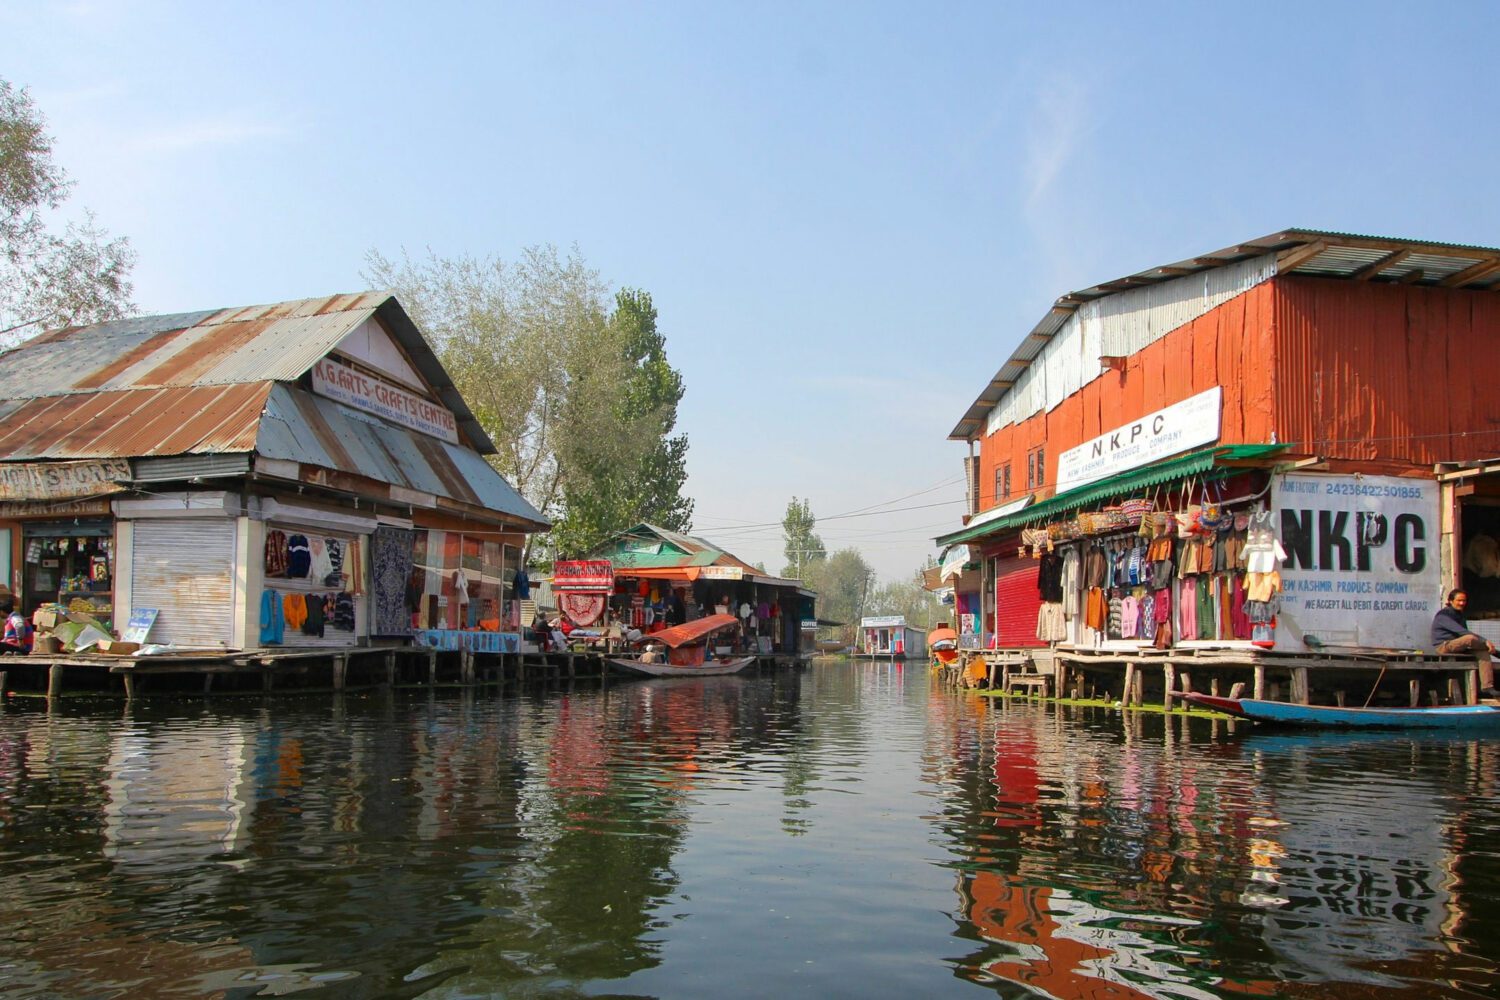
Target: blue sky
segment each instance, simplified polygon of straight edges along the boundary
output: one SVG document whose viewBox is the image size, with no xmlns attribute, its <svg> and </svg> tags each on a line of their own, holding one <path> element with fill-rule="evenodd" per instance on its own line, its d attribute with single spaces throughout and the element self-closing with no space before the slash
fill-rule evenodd
<svg viewBox="0 0 1500 1000">
<path fill-rule="evenodd" d="M 76 185 L 70 211 L 92 208 L 110 232 L 130 236 L 139 254 L 135 299 L 147 313 L 249 304 L 361 289 L 365 251 L 514 256 L 529 244 L 575 245 L 608 284 L 648 289 L 688 390 L 678 425 L 688 433 L 697 532 L 777 571 L 782 563 L 779 521 L 792 495 L 809 498 L 826 543 L 860 548 L 884 580 L 911 573 L 962 515 L 962 446 L 945 438 L 992 374 L 1061 293 L 1292 226 L 1500 245 L 1500 201 L 1492 192 L 1498 142 L 1487 103 L 1500 11 L 1495 3 L 1017 4 L 752 3 L 417 5 L 87 3 L 0 2 L 0 75 L 32 90 Z"/>
</svg>

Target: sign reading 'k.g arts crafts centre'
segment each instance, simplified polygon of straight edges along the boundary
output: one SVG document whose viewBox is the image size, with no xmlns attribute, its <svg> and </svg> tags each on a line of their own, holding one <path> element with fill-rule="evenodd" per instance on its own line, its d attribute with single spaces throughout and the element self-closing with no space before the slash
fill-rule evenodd
<svg viewBox="0 0 1500 1000">
<path fill-rule="evenodd" d="M 1060 493 L 1201 445 L 1211 444 L 1219 439 L 1222 387 L 1216 387 L 1121 426 L 1067 451 L 1060 456 L 1057 489 Z"/>
<path fill-rule="evenodd" d="M 312 389 L 318 394 L 387 419 L 412 429 L 452 443 L 459 442 L 454 413 L 414 394 L 325 358 L 312 369 Z"/>
</svg>

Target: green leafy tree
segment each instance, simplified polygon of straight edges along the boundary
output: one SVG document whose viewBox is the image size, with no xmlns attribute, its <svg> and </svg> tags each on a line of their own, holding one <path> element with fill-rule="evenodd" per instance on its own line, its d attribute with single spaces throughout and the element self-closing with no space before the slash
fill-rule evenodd
<svg viewBox="0 0 1500 1000">
<path fill-rule="evenodd" d="M 875 587 L 871 593 L 866 614 L 874 615 L 903 615 L 909 626 L 928 629 L 943 621 L 952 622 L 951 608 L 941 604 L 936 594 L 925 588 L 925 569 L 918 569 L 910 577 Z M 927 569 L 935 564 L 929 557 Z"/>
<path fill-rule="evenodd" d="M 64 170 L 52 161 L 52 139 L 45 131 L 45 121 L 27 90 L 0 78 L 0 346 L 43 329 L 115 319 L 132 313 L 130 272 L 136 257 L 126 237 L 110 238 L 89 212 L 82 223 L 68 223 L 60 235 L 48 226 L 48 216 L 66 200 L 71 184 Z"/>
<path fill-rule="evenodd" d="M 552 245 L 527 248 L 513 264 L 496 258 L 457 257 L 389 260 L 374 250 L 367 255 L 366 281 L 393 290 L 419 327 L 433 339 L 443 364 L 498 450 L 491 463 L 556 526 L 546 545 L 552 555 L 578 555 L 612 533 L 644 520 L 677 530 L 690 530 L 692 502 L 680 495 L 685 478 L 686 435 L 671 436 L 683 387 L 680 375 L 666 363 L 665 340 L 656 329 L 656 312 L 646 292 L 622 291 L 612 311 L 607 308 L 604 286 L 575 249 L 564 259 Z"/>
<path fill-rule="evenodd" d="M 615 296 L 615 307 L 609 318 L 607 349 L 618 353 L 620 384 L 607 388 L 603 395 L 612 401 L 614 447 L 580 456 L 582 474 L 568 477 L 564 487 L 564 516 L 554 529 L 553 538 L 558 551 L 570 554 L 585 553 L 609 536 L 643 521 L 683 533 L 691 530 L 693 502 L 681 493 L 686 480 L 687 435 L 674 435 L 678 405 L 685 391 L 681 376 L 667 361 L 665 338 L 657 328 L 658 313 L 648 292 L 624 288 Z"/>
<path fill-rule="evenodd" d="M 788 504 L 782 524 L 784 531 L 784 552 L 787 562 L 782 575 L 802 579 L 813 563 L 827 559 L 827 551 L 820 537 L 814 533 L 816 521 L 810 507 L 810 501 L 794 496 Z"/>
<path fill-rule="evenodd" d="M 817 617 L 844 623 L 841 636 L 847 641 L 852 642 L 860 618 L 865 614 L 875 576 L 874 572 L 857 549 L 847 548 L 836 551 L 827 557 L 806 566 L 803 580 L 808 587 L 817 592 Z"/>
</svg>

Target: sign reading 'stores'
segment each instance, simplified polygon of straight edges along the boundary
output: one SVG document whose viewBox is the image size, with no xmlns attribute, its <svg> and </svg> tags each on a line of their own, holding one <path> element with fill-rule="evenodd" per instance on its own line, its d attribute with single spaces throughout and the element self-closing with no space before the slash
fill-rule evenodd
<svg viewBox="0 0 1500 1000">
<path fill-rule="evenodd" d="M 458 440 L 455 415 L 445 408 L 405 390 L 326 358 L 315 364 L 312 373 L 312 387 L 316 393 L 423 433 L 456 444 Z"/>
</svg>

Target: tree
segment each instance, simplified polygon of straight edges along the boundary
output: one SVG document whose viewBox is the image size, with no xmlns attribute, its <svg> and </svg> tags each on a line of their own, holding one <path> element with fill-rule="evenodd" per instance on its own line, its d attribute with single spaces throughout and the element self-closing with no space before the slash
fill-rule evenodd
<svg viewBox="0 0 1500 1000">
<path fill-rule="evenodd" d="M 810 501 L 794 496 L 788 504 L 783 523 L 785 544 L 784 551 L 787 562 L 782 574 L 788 577 L 803 578 L 805 572 L 813 563 L 827 558 L 827 551 L 821 539 L 813 532 L 816 522 L 810 508 Z"/>
<path fill-rule="evenodd" d="M 686 436 L 670 437 L 683 389 L 680 375 L 666 363 L 664 338 L 656 331 L 656 312 L 645 292 L 621 291 L 612 313 L 606 309 L 604 286 L 575 249 L 564 260 L 551 245 L 527 248 L 513 265 L 496 258 L 441 258 L 429 251 L 426 259 L 391 261 L 372 249 L 364 276 L 371 284 L 392 288 L 417 325 L 432 337 L 443 364 L 498 450 L 491 463 L 538 509 L 554 521 L 551 551 L 568 555 L 581 553 L 608 535 L 645 519 L 675 530 L 690 530 L 692 503 L 679 494 L 685 479 Z"/>
<path fill-rule="evenodd" d="M 909 626 L 920 628 L 931 628 L 941 621 L 947 621 L 952 625 L 952 610 L 939 602 L 936 594 L 926 589 L 923 569 L 918 569 L 910 577 L 874 588 L 870 597 L 867 614 L 880 615 L 903 615 Z M 929 569 L 933 561 L 929 558 Z"/>
<path fill-rule="evenodd" d="M 818 560 L 805 567 L 804 581 L 809 588 L 817 592 L 817 613 L 819 618 L 842 622 L 847 626 L 843 631 L 845 640 L 852 641 L 859 620 L 864 614 L 875 573 L 856 548 L 848 548 L 836 551 L 824 559 Z"/>
<path fill-rule="evenodd" d="M 0 78 L 0 345 L 44 328 L 104 321 L 132 313 L 130 272 L 136 257 L 126 237 L 110 238 L 89 212 L 82 223 L 67 223 L 61 236 L 49 229 L 47 217 L 65 202 L 71 185 L 64 170 L 52 161 L 52 138 L 45 132 L 45 120 L 27 92 Z"/>
<path fill-rule="evenodd" d="M 603 348 L 617 351 L 623 364 L 620 382 L 607 393 L 613 401 L 613 426 L 620 448 L 581 456 L 580 475 L 570 476 L 564 488 L 564 518 L 554 526 L 553 539 L 558 550 L 572 554 L 586 552 L 611 535 L 643 521 L 680 532 L 691 531 L 693 502 L 681 494 L 687 478 L 686 457 L 688 444 L 686 434 L 671 436 L 684 387 L 681 376 L 667 361 L 664 336 L 657 329 L 658 314 L 648 292 L 624 288 L 617 293 L 608 324 L 609 341 Z"/>
</svg>

